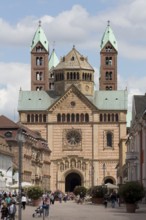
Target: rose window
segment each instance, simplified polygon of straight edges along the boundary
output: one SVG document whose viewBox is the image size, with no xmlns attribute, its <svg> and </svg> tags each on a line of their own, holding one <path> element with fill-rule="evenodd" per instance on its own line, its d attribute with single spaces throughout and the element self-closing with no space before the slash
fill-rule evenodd
<svg viewBox="0 0 146 220">
<path fill-rule="evenodd" d="M 81 140 L 81 135 L 78 131 L 74 130 L 70 130 L 72 131 L 68 131 L 66 135 L 66 138 L 68 142 L 70 145 L 74 145 L 78 144 Z"/>
</svg>

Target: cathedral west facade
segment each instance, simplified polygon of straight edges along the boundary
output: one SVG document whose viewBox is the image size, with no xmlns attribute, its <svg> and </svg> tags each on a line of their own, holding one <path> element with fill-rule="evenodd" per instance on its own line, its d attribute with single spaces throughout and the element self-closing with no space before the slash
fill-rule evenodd
<svg viewBox="0 0 146 220">
<path fill-rule="evenodd" d="M 94 185 L 100 185 L 109 182 L 116 184 L 117 180 L 116 175 L 116 167 L 119 161 L 119 145 L 120 139 L 126 136 L 127 93 L 127 90 L 118 90 L 117 79 L 117 60 L 118 52 L 117 41 L 109 24 L 108 24 L 101 40 L 100 61 L 99 91 L 94 91 L 94 70 L 87 58 L 80 54 L 74 45 L 70 52 L 59 61 L 54 50 L 49 55 L 49 46 L 48 41 L 40 23 L 33 38 L 31 46 L 31 91 L 19 91 L 18 109 L 20 121 L 30 129 L 41 132 L 42 137 L 46 139 L 51 150 L 50 181 L 50 189 L 53 190 L 59 189 L 65 192 L 72 191 L 76 185 L 82 185 L 88 188 Z"/>
</svg>

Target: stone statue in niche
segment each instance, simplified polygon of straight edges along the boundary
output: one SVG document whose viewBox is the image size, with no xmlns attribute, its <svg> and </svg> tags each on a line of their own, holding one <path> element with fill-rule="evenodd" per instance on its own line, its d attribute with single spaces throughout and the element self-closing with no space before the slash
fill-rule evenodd
<svg viewBox="0 0 146 220">
<path fill-rule="evenodd" d="M 77 168 L 80 169 L 81 169 L 81 161 L 78 161 L 77 164 Z"/>
<path fill-rule="evenodd" d="M 68 169 L 69 167 L 69 162 L 67 161 L 65 161 L 65 169 Z"/>
<path fill-rule="evenodd" d="M 40 161 L 40 154 L 39 150 L 36 154 L 36 160 L 37 162 Z"/>
<path fill-rule="evenodd" d="M 32 152 L 32 159 L 36 159 L 36 153 L 33 149 Z"/>
<path fill-rule="evenodd" d="M 61 172 L 64 171 L 64 164 L 62 162 L 60 165 L 60 170 Z"/>
<path fill-rule="evenodd" d="M 73 160 L 71 162 L 71 168 L 75 168 L 76 166 L 76 162 L 77 161 Z"/>
</svg>

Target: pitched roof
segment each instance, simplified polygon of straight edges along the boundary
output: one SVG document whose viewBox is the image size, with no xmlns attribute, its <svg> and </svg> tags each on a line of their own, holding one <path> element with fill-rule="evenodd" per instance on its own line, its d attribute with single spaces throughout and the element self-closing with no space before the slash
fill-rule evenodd
<svg viewBox="0 0 146 220">
<path fill-rule="evenodd" d="M 92 66 L 89 64 L 88 59 L 79 53 L 75 48 L 75 46 L 73 46 L 72 50 L 65 56 L 61 59 L 60 63 L 57 65 L 55 69 L 80 69 L 93 70 Z"/>
<path fill-rule="evenodd" d="M 34 35 L 31 46 L 31 50 L 33 50 L 33 49 L 37 44 L 38 43 L 40 42 L 44 47 L 46 50 L 47 52 L 49 49 L 49 43 L 44 32 L 44 31 L 41 26 L 41 24 L 39 21 L 39 25 Z"/>
<path fill-rule="evenodd" d="M 117 52 L 118 50 L 118 48 L 117 41 L 114 34 L 112 29 L 111 28 L 109 24 L 107 25 L 109 26 L 107 26 L 102 38 L 100 47 L 101 49 L 102 50 L 107 43 L 110 42 L 112 45 L 116 50 Z"/>
<path fill-rule="evenodd" d="M 52 68 L 56 67 L 58 65 L 59 61 L 59 60 L 55 52 L 55 50 L 54 48 L 49 59 L 49 70 Z"/>
<path fill-rule="evenodd" d="M 114 91 L 95 91 L 94 97 L 94 101 L 93 102 L 96 107 L 101 110 L 127 110 L 128 93 L 127 90 L 121 90 L 116 91 L 112 90 Z"/>
<path fill-rule="evenodd" d="M 19 128 L 19 126 L 14 122 L 5 116 L 3 115 L 1 115 L 0 118 L 0 128 Z"/>
<path fill-rule="evenodd" d="M 56 101 L 58 97 L 53 95 L 55 94 L 54 93 L 50 93 L 45 91 L 24 91 L 20 90 L 19 93 L 18 107 L 18 111 L 27 111 L 25 110 L 32 111 L 43 111 L 47 109 Z"/>
</svg>

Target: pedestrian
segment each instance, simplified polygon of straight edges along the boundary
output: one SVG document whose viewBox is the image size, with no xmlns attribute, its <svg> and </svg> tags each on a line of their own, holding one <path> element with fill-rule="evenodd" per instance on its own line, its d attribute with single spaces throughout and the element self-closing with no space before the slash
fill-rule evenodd
<svg viewBox="0 0 146 220">
<path fill-rule="evenodd" d="M 108 196 L 109 195 L 105 194 L 104 199 L 104 204 L 105 208 L 107 208 L 108 200 Z"/>
<path fill-rule="evenodd" d="M 77 204 L 79 204 L 81 202 L 80 198 L 80 194 L 79 193 L 76 197 Z"/>
<path fill-rule="evenodd" d="M 117 199 L 116 197 L 116 193 L 113 191 L 110 197 L 112 206 L 112 208 L 115 208 L 115 203 Z"/>
<path fill-rule="evenodd" d="M 60 204 L 62 202 L 62 198 L 63 196 L 61 192 L 60 192 L 58 196 Z"/>
<path fill-rule="evenodd" d="M 8 210 L 7 205 L 4 201 L 4 203 L 2 203 L 1 214 L 1 219 L 6 220 L 7 220 L 8 214 Z"/>
<path fill-rule="evenodd" d="M 16 211 L 17 211 L 15 202 L 11 202 L 8 208 L 9 217 L 11 220 L 15 220 Z"/>
<path fill-rule="evenodd" d="M 44 200 L 43 204 L 44 212 L 45 217 L 49 216 L 50 200 L 51 199 L 47 196 Z"/>
<path fill-rule="evenodd" d="M 22 194 L 21 202 L 23 210 L 25 210 L 27 199 L 25 195 L 26 194 Z"/>
<path fill-rule="evenodd" d="M 54 196 L 53 192 L 50 196 L 50 203 L 53 204 L 54 204 L 55 199 Z"/>
</svg>

